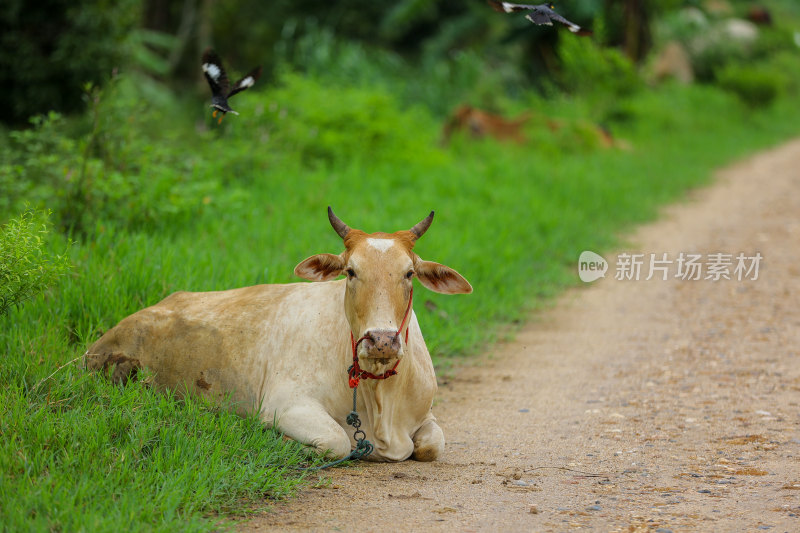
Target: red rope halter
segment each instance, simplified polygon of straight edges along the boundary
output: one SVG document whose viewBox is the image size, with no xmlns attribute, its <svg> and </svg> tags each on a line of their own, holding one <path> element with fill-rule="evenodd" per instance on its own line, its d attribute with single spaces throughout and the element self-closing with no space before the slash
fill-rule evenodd
<svg viewBox="0 0 800 533">
<path fill-rule="evenodd" d="M 349 381 L 349 388 L 355 388 L 358 386 L 360 379 L 385 379 L 399 373 L 395 370 L 400 362 L 399 358 L 392 368 L 379 375 L 375 375 L 360 368 L 357 353 L 357 348 L 360 343 L 368 337 L 364 335 L 356 341 L 351 330 L 351 340 L 353 356 L 353 365 L 348 369 Z M 395 336 L 399 336 L 405 326 L 411 310 L 413 297 L 413 286 L 410 293 L 409 301 L 402 321 Z M 405 343 L 408 344 L 408 329 L 406 329 L 405 336 Z"/>
</svg>

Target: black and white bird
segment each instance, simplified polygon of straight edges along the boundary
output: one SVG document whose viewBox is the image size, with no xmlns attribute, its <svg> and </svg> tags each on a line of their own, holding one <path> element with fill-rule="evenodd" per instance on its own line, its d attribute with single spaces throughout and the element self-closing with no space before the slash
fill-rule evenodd
<svg viewBox="0 0 800 533">
<path fill-rule="evenodd" d="M 525 17 L 536 25 L 552 25 L 553 21 L 558 22 L 568 27 L 571 32 L 576 33 L 587 34 L 591 32 L 582 31 L 580 26 L 568 20 L 554 11 L 555 6 L 551 3 L 536 5 L 518 4 L 493 0 L 487 0 L 488 4 L 497 11 L 507 13 L 523 11 L 530 11 Z"/>
<path fill-rule="evenodd" d="M 219 57 L 213 50 L 209 48 L 203 53 L 202 60 L 202 69 L 212 91 L 212 102 L 211 106 L 214 110 L 212 115 L 215 119 L 220 112 L 219 123 L 221 122 L 226 113 L 239 114 L 228 105 L 228 99 L 234 95 L 250 87 L 252 87 L 261 74 L 261 65 L 255 68 L 231 87 L 229 80 Z"/>
</svg>

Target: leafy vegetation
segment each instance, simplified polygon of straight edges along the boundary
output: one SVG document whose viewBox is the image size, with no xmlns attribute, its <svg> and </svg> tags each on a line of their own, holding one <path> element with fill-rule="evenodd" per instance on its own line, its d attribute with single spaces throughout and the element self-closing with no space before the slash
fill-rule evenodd
<svg viewBox="0 0 800 533">
<path fill-rule="evenodd" d="M 785 89 L 788 82 L 785 74 L 779 71 L 767 68 L 741 65 L 728 65 L 717 73 L 719 86 L 735 94 L 746 104 L 751 107 L 760 107 L 770 105 Z"/>
<path fill-rule="evenodd" d="M 51 210 L 55 230 L 39 234 L 31 265 L 75 265 L 51 289 L 0 316 L 0 417 L 1 523 L 9 529 L 114 530 L 207 530 L 264 498 L 281 498 L 309 480 L 295 467 L 313 462 L 302 448 L 251 418 L 242 419 L 198 400 L 154 393 L 145 381 L 119 388 L 81 369 L 81 355 L 89 344 L 121 319 L 177 290 L 219 290 L 260 283 L 293 282 L 293 266 L 312 253 L 341 251 L 341 241 L 326 222 L 325 209 L 330 204 L 349 225 L 371 231 L 409 228 L 432 209 L 438 214 L 431 229 L 415 248 L 422 257 L 453 266 L 474 284 L 474 295 L 444 296 L 421 290 L 414 306 L 439 371 L 496 340 L 565 287 L 576 284 L 575 263 L 581 250 L 607 251 L 629 227 L 655 217 L 659 207 L 709 180 L 713 168 L 800 132 L 800 111 L 792 97 L 800 87 L 800 63 L 786 25 L 800 16 L 786 4 L 784 24 L 762 31 L 750 52 L 763 60 L 754 68 L 729 55 L 701 84 L 649 86 L 627 55 L 598 41 L 567 36 L 547 44 L 559 59 L 552 76 L 531 82 L 516 62 L 525 60 L 530 41 L 510 41 L 505 50 L 490 36 L 452 48 L 459 35 L 505 34 L 512 18 L 482 25 L 471 17 L 486 7 L 468 7 L 458 16 L 445 3 L 395 2 L 384 23 L 350 40 L 331 21 L 338 4 L 326 5 L 315 22 L 296 14 L 276 32 L 261 23 L 243 29 L 242 60 L 229 64 L 249 66 L 251 42 L 276 44 L 272 78 L 234 98 L 240 116 L 229 116 L 219 125 L 209 117 L 206 92 L 174 91 L 160 79 L 171 70 L 163 52 L 176 44 L 146 32 L 127 38 L 132 64 L 104 82 L 78 86 L 87 110 L 78 116 L 54 112 L 35 116 L 29 126 L 0 134 L 0 220 L 13 219 L 31 232 L 37 228 L 25 207 Z M 441 126 L 449 112 L 464 102 L 508 116 L 530 111 L 525 145 L 506 145 L 462 132 L 441 146 Z M 222 28 L 243 2 L 225 2 L 215 12 Z M 250 10 L 299 10 L 312 4 L 269 2 Z M 2 251 L 30 242 L 18 237 L 2 242 Z M 441 33 L 425 25 L 449 13 Z M 601 12 L 583 1 L 587 21 Z M 349 19 L 341 25 L 357 34 L 358 22 Z M 391 41 L 394 50 L 368 46 Z M 539 32 L 521 19 L 519 29 Z M 385 11 L 368 1 L 367 12 Z"/>
<path fill-rule="evenodd" d="M 43 291 L 69 270 L 70 265 L 64 255 L 51 256 L 43 250 L 43 238 L 47 233 L 47 225 L 41 213 L 26 212 L 19 217 L 9 221 L 0 228 L 0 316 L 4 315 L 11 308 L 19 305 Z"/>
</svg>

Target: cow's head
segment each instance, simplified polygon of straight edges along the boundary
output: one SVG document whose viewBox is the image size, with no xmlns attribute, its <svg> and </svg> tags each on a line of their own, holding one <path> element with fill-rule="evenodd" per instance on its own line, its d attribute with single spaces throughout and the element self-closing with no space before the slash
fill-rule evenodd
<svg viewBox="0 0 800 533">
<path fill-rule="evenodd" d="M 338 255 L 330 254 L 313 255 L 296 266 L 295 274 L 311 281 L 328 281 L 342 274 L 347 276 L 344 302 L 346 316 L 355 339 L 365 337 L 358 347 L 358 355 L 366 371 L 370 366 L 376 370 L 402 357 L 404 346 L 398 331 L 408 308 L 413 278 L 417 277 L 424 286 L 436 292 L 447 294 L 471 293 L 472 288 L 468 281 L 454 270 L 444 265 L 423 260 L 413 252 L 414 243 L 428 230 L 433 218 L 433 212 L 409 230 L 392 233 L 368 233 L 351 228 L 337 217 L 329 206 L 328 211 L 330 223 L 344 241 L 345 251 Z"/>
</svg>

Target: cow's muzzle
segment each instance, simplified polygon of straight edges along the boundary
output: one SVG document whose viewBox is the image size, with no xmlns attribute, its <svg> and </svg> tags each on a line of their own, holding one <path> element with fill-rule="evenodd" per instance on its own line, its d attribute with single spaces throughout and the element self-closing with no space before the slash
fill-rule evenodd
<svg viewBox="0 0 800 533">
<path fill-rule="evenodd" d="M 362 356 L 373 359 L 388 359 L 397 358 L 401 352 L 402 346 L 400 336 L 396 330 L 391 329 L 373 329 L 365 332 L 362 344 Z"/>
</svg>

